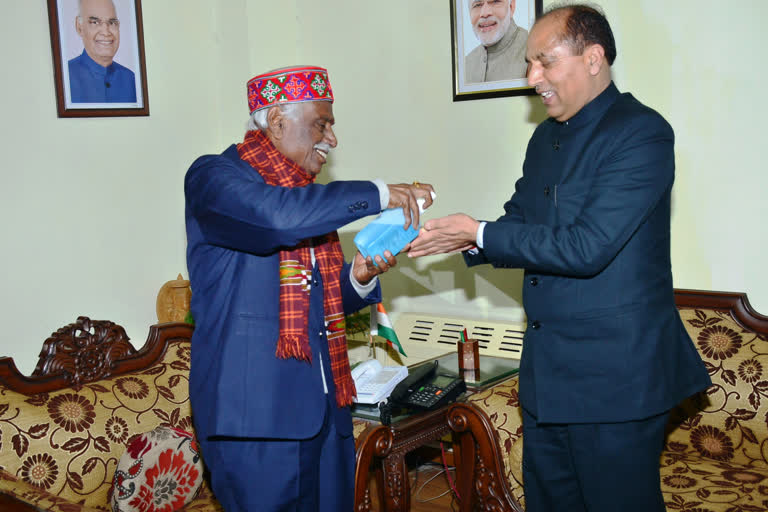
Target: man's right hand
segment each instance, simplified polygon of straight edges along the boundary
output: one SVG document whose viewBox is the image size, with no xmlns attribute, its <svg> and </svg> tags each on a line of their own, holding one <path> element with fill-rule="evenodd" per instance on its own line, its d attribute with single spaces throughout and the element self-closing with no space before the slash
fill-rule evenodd
<svg viewBox="0 0 768 512">
<path fill-rule="evenodd" d="M 477 240 L 477 234 L 480 223 L 468 215 L 459 213 L 440 218 L 428 220 L 420 231 L 416 239 L 411 242 L 408 256 L 413 257 L 464 251 L 474 246 Z"/>
<path fill-rule="evenodd" d="M 389 190 L 390 196 L 387 208 L 402 208 L 404 213 L 405 220 L 404 229 L 408 228 L 412 222 L 415 227 L 419 227 L 419 209 L 417 199 L 424 198 L 425 200 L 423 207 L 425 209 L 429 207 L 433 203 L 432 196 L 434 190 L 431 184 L 415 182 L 412 184 L 391 184 L 387 185 Z"/>
</svg>

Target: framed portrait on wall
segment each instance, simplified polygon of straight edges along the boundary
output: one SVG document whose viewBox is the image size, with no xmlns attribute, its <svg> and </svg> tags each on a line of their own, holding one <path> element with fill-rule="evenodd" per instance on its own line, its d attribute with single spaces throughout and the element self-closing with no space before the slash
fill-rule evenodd
<svg viewBox="0 0 768 512">
<path fill-rule="evenodd" d="M 534 94 L 533 89 L 527 84 L 525 56 L 528 33 L 537 17 L 542 14 L 542 0 L 450 0 L 451 24 L 453 95 L 454 101 Z"/>
<path fill-rule="evenodd" d="M 54 80 L 58 117 L 71 117 L 149 116 L 149 108 L 144 49 L 141 0 L 47 0 L 54 69 Z"/>
</svg>

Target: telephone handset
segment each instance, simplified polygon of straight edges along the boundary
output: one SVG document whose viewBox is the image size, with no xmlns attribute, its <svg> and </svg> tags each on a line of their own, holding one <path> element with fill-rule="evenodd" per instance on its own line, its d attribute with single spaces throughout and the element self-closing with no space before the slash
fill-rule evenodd
<svg viewBox="0 0 768 512">
<path fill-rule="evenodd" d="M 357 394 L 356 402 L 366 404 L 376 404 L 382 401 L 388 397 L 397 384 L 408 376 L 408 369 L 404 366 L 399 366 L 383 367 L 379 361 L 373 359 L 358 364 L 352 371 L 352 377 L 355 383 Z"/>
<path fill-rule="evenodd" d="M 420 365 L 411 369 L 407 377 L 395 387 L 391 395 L 391 401 L 396 402 L 401 402 L 411 393 L 420 387 L 424 382 L 435 374 L 437 370 L 437 361 Z"/>
</svg>

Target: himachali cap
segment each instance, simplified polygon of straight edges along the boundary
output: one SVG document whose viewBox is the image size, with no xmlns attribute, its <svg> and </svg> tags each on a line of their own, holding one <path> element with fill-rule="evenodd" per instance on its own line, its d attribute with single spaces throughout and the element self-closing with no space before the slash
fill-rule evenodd
<svg viewBox="0 0 768 512">
<path fill-rule="evenodd" d="M 249 109 L 251 114 L 258 110 L 281 103 L 293 103 L 311 101 L 328 101 L 333 102 L 333 95 L 326 68 L 312 66 L 301 66 L 274 70 L 257 76 L 248 81 L 247 86 Z"/>
</svg>

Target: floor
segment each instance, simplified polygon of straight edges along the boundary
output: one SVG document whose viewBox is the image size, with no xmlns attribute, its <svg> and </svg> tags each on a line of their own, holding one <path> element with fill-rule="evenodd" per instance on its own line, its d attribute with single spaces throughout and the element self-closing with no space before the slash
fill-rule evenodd
<svg viewBox="0 0 768 512">
<path fill-rule="evenodd" d="M 414 467 L 409 471 L 411 495 L 410 499 L 411 507 L 411 512 L 449 512 L 458 510 L 458 503 L 451 489 L 451 484 L 454 480 L 455 472 L 452 467 L 447 468 L 450 481 L 446 473 L 446 468 L 441 464 L 433 462 L 427 462 L 417 466 L 409 464 L 409 467 Z M 376 501 L 376 492 L 373 488 L 373 510 L 381 510 Z"/>
<path fill-rule="evenodd" d="M 427 512 L 450 511 L 458 510 L 458 503 L 451 488 L 451 483 L 455 485 L 454 481 L 455 471 L 449 467 L 450 483 L 445 468 L 441 465 L 429 463 L 421 465 L 410 472 L 411 482 L 411 512 Z"/>
</svg>

